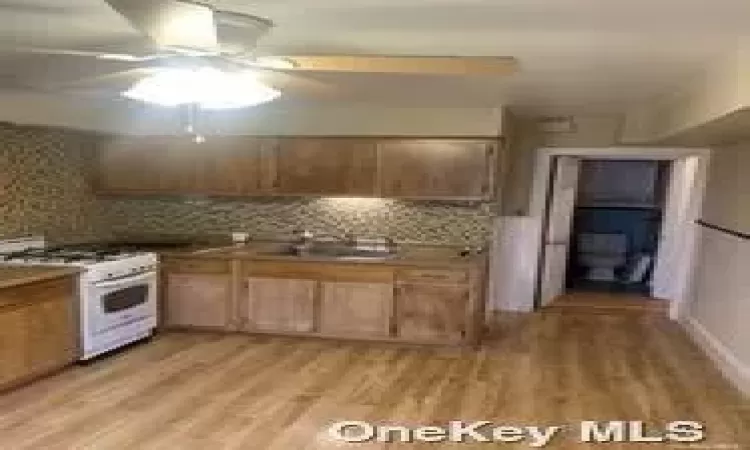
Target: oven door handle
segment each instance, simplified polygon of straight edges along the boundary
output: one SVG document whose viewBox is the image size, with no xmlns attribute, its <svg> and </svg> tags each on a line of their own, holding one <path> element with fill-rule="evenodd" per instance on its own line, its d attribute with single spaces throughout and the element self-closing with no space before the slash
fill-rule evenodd
<svg viewBox="0 0 750 450">
<path fill-rule="evenodd" d="M 156 272 L 148 272 L 133 276 L 122 277 L 115 280 L 97 282 L 93 284 L 96 288 L 109 289 L 107 288 L 119 287 L 125 285 L 147 281 L 150 281 L 155 278 Z"/>
</svg>

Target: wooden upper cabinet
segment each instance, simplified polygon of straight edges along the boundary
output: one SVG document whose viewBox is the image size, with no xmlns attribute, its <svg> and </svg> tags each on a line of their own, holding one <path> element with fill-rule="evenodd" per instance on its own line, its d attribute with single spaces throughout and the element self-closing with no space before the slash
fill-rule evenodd
<svg viewBox="0 0 750 450">
<path fill-rule="evenodd" d="M 432 139 L 400 139 L 380 141 L 379 147 L 381 196 L 398 198 L 471 199 L 490 199 L 494 194 L 495 143 L 486 140 Z"/>
<path fill-rule="evenodd" d="M 170 186 L 174 181 L 172 176 L 176 168 L 166 165 L 168 140 L 152 137 L 118 137 L 109 140 L 100 147 L 98 156 L 97 187 L 99 191 L 108 192 L 159 192 L 175 186 Z"/>
<path fill-rule="evenodd" d="M 194 146 L 190 156 L 195 168 L 196 175 L 194 189 L 198 193 L 209 195 L 258 195 L 267 194 L 272 188 L 272 184 L 275 179 L 275 153 L 277 146 L 277 140 L 269 138 L 251 138 L 240 136 L 211 136 L 202 144 Z"/>
<path fill-rule="evenodd" d="M 288 138 L 279 140 L 274 193 L 293 195 L 297 194 L 371 196 L 376 195 L 377 151 L 377 143 L 374 139 L 358 138 Z"/>
<path fill-rule="evenodd" d="M 196 144 L 185 136 L 116 137 L 101 145 L 98 163 L 98 191 L 104 193 L 239 196 L 288 195 L 381 197 L 390 198 L 490 200 L 495 193 L 496 141 L 484 139 L 383 139 L 368 137 L 311 137 L 263 138 L 244 136 L 209 136 L 203 144 Z"/>
<path fill-rule="evenodd" d="M 276 140 L 270 139 L 224 136 L 212 136 L 201 144 L 196 144 L 186 137 L 178 136 L 150 136 L 146 137 L 124 137 L 111 140 L 100 149 L 98 164 L 98 189 L 103 192 L 122 193 L 150 193 L 216 195 L 250 195 L 268 193 L 274 180 L 273 171 Z"/>
</svg>

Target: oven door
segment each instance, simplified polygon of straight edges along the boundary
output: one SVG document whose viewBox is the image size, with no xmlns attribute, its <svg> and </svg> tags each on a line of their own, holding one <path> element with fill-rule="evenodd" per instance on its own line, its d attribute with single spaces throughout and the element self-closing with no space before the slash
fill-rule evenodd
<svg viewBox="0 0 750 450">
<path fill-rule="evenodd" d="M 135 276 L 114 280 L 101 281 L 93 284 L 92 289 L 91 301 L 87 306 L 92 308 L 90 318 L 93 332 L 97 334 L 108 332 L 117 328 L 148 319 L 156 320 L 157 286 L 157 279 L 156 272 L 147 272 Z"/>
</svg>

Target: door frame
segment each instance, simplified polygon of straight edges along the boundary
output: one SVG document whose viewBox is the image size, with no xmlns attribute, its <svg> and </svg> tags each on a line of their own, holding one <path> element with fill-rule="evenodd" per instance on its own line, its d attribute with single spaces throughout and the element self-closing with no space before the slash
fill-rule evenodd
<svg viewBox="0 0 750 450">
<path fill-rule="evenodd" d="M 690 292 L 691 274 L 695 266 L 697 239 L 694 222 L 700 218 L 707 177 L 707 169 L 710 162 L 711 150 L 706 148 L 659 148 L 637 147 L 579 148 L 557 148 L 545 147 L 537 150 L 534 166 L 532 186 L 530 196 L 529 216 L 535 217 L 543 221 L 547 214 L 549 192 L 554 158 L 560 156 L 572 156 L 584 159 L 643 160 L 692 161 L 681 165 L 684 169 L 693 171 L 688 175 L 693 179 L 692 185 L 683 187 L 689 190 L 689 199 L 685 220 L 676 228 L 662 231 L 662 239 L 674 239 L 675 245 L 683 249 L 679 266 L 670 266 L 677 284 L 672 290 L 672 297 L 667 300 L 670 302 L 669 315 L 671 319 L 676 320 L 681 317 Z M 658 252 L 655 266 L 663 268 L 669 255 Z M 537 248 L 539 258 L 538 275 L 544 262 L 542 252 L 543 238 Z M 544 228 L 541 233 L 547 233 Z M 536 292 L 535 299 L 540 294 Z"/>
</svg>

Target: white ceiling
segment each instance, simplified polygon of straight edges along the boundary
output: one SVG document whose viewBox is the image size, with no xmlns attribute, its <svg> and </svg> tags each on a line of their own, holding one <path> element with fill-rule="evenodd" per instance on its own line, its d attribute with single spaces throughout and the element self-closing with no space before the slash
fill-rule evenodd
<svg viewBox="0 0 750 450">
<path fill-rule="evenodd" d="M 733 50 L 750 34 L 750 2 L 744 0 L 431 0 L 211 0 L 217 8 L 258 15 L 273 20 L 277 26 L 259 44 L 263 53 L 316 53 L 515 56 L 520 60 L 522 72 L 509 78 L 398 76 L 319 73 L 314 77 L 337 86 L 339 94 L 322 100 L 418 106 L 484 107 L 507 103 L 528 111 L 566 111 L 617 112 L 671 90 L 700 71 L 714 58 Z M 119 16 L 100 0 L 0 0 L 0 41 L 5 48 L 30 45 L 60 48 L 143 48 L 147 43 Z M 109 71 L 121 66 L 89 59 L 20 54 L 0 49 L 0 81 L 66 79 L 95 72 Z"/>
</svg>

